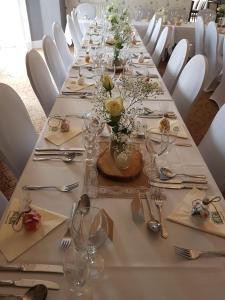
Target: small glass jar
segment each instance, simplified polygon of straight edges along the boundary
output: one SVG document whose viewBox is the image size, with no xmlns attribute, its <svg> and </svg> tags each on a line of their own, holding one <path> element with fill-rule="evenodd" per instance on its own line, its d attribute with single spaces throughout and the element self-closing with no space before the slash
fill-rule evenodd
<svg viewBox="0 0 225 300">
<path fill-rule="evenodd" d="M 143 63 L 144 61 L 144 57 L 143 52 L 140 52 L 140 54 L 138 58 L 138 63 Z"/>
</svg>

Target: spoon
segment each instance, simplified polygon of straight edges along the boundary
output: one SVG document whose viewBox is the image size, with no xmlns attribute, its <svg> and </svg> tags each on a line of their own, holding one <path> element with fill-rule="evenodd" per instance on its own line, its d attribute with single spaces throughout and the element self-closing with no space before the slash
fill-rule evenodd
<svg viewBox="0 0 225 300">
<path fill-rule="evenodd" d="M 32 287 L 26 292 L 22 298 L 22 300 L 45 300 L 47 296 L 48 290 L 46 286 L 41 284 L 40 285 L 36 285 Z"/>
<path fill-rule="evenodd" d="M 161 228 L 161 224 L 155 219 L 151 211 L 151 209 L 149 201 L 150 196 L 147 192 L 146 194 L 146 201 L 149 213 L 150 218 L 147 223 L 147 228 L 152 231 L 155 232 L 159 232 L 160 228 Z"/>
<path fill-rule="evenodd" d="M 62 161 L 66 163 L 70 163 L 73 162 L 76 155 L 76 153 L 72 152 L 73 153 L 69 152 L 71 153 L 67 153 L 63 156 L 65 157 L 35 157 L 34 156 L 33 161 L 43 161 L 54 160 L 58 160 Z"/>
<path fill-rule="evenodd" d="M 160 169 L 160 179 L 163 180 L 168 180 L 175 177 L 175 176 L 179 176 L 179 175 L 183 176 L 187 176 L 193 178 L 197 178 L 206 179 L 206 176 L 204 175 L 194 175 L 182 173 L 175 173 L 170 170 L 170 169 L 163 167 L 161 168 Z"/>
</svg>

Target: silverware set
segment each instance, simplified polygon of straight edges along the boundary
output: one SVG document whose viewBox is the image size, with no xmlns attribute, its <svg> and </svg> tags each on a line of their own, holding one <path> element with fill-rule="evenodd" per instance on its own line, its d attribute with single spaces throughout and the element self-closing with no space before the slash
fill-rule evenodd
<svg viewBox="0 0 225 300">
<path fill-rule="evenodd" d="M 160 189 L 156 189 L 150 194 L 151 193 L 146 193 L 146 201 L 148 209 L 149 215 L 149 220 L 147 221 L 147 225 L 148 229 L 154 232 L 159 232 L 160 230 L 162 238 L 168 238 L 168 233 L 165 225 L 163 213 L 163 205 L 166 198 L 161 192 Z M 157 220 L 154 216 L 151 210 L 151 204 L 153 201 L 155 205 L 158 210 L 160 221 Z"/>
<path fill-rule="evenodd" d="M 62 149 L 49 148 L 45 148 L 41 149 L 42 148 L 36 148 L 34 154 L 35 158 L 34 156 L 33 161 L 61 161 L 66 163 L 70 163 L 80 161 L 82 160 L 76 160 L 76 157 L 78 157 L 82 156 L 83 152 L 84 149 L 80 148 Z"/>
</svg>

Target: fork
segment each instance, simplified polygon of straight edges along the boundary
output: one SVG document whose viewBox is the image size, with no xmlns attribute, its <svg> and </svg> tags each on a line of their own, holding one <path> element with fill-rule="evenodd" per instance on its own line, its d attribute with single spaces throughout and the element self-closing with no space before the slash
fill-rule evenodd
<svg viewBox="0 0 225 300">
<path fill-rule="evenodd" d="M 183 248 L 178 246 L 174 246 L 175 253 L 178 255 L 190 260 L 194 260 L 199 258 L 200 256 L 205 255 L 225 256 L 225 251 L 201 251 L 193 249 Z"/>
<path fill-rule="evenodd" d="M 161 228 L 161 236 L 166 239 L 167 237 L 168 239 L 168 233 L 165 226 L 164 220 L 162 207 L 163 207 L 164 196 L 161 193 L 159 189 L 157 189 L 157 192 L 156 190 L 154 194 L 153 192 L 153 196 L 155 203 L 156 207 L 158 208 L 160 220 Z"/>
<path fill-rule="evenodd" d="M 22 189 L 27 190 L 36 190 L 49 189 L 53 189 L 57 190 L 61 192 L 67 192 L 71 191 L 79 186 L 79 184 L 80 183 L 76 182 L 75 183 L 67 185 L 59 186 L 44 186 L 30 185 L 26 185 L 22 187 Z"/>
<path fill-rule="evenodd" d="M 71 235 L 71 231 L 70 229 L 71 225 L 71 221 L 75 211 L 77 203 L 75 202 L 74 202 L 71 209 L 69 221 L 68 219 L 68 226 L 67 230 L 64 235 L 61 241 L 60 246 L 62 249 L 66 249 L 70 247 L 72 240 Z"/>
</svg>

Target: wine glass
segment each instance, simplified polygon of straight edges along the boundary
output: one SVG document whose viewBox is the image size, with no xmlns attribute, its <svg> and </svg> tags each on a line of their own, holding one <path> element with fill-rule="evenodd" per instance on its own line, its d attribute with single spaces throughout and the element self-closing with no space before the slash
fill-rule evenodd
<svg viewBox="0 0 225 300">
<path fill-rule="evenodd" d="M 98 278 L 103 273 L 104 267 L 104 261 L 103 257 L 97 254 L 97 248 L 103 245 L 107 237 L 108 227 L 107 217 L 104 212 L 100 209 L 96 207 L 82 207 L 79 209 L 77 209 L 72 219 L 72 224 L 71 229 L 73 241 L 75 246 L 78 251 L 86 251 L 86 257 L 89 263 L 90 275 L 91 278 Z"/>
<path fill-rule="evenodd" d="M 73 293 L 77 296 L 82 296 L 86 291 L 86 284 L 88 279 L 89 273 L 89 265 L 84 252 L 77 252 L 75 249 L 73 243 L 71 246 L 66 249 L 65 249 L 63 261 L 63 265 L 64 275 L 66 279 L 69 289 L 69 291 Z"/>
</svg>

